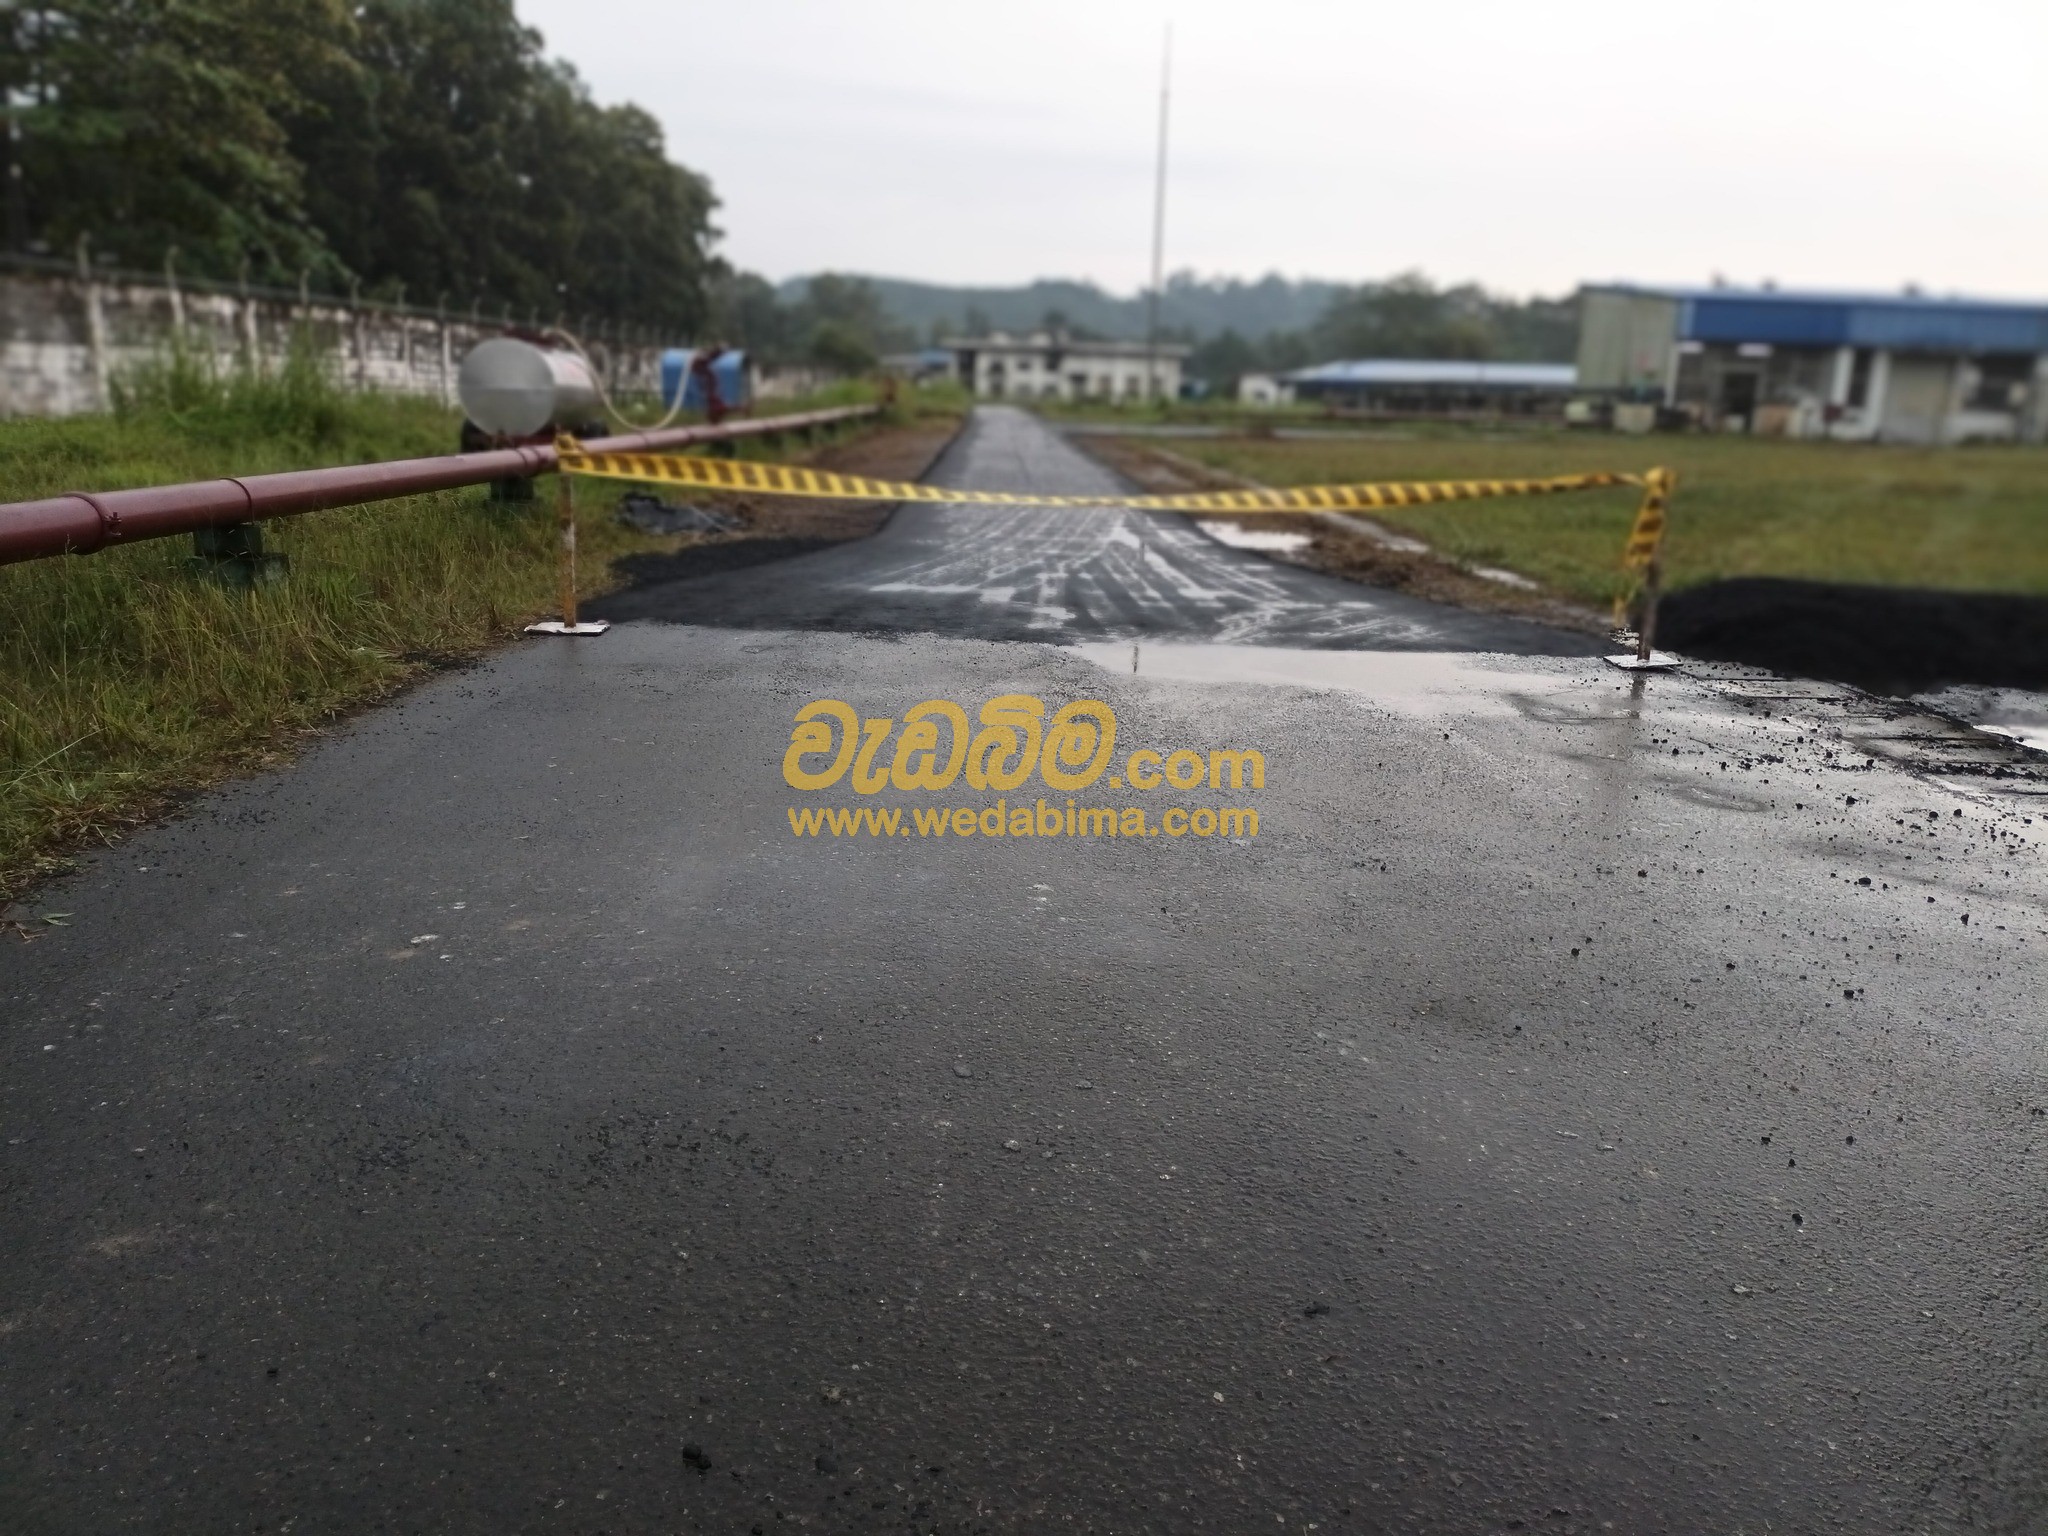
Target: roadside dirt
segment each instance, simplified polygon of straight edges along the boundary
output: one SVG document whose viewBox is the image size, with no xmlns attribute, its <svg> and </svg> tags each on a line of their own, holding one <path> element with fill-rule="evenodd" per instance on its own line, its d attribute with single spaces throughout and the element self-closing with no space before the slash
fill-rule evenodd
<svg viewBox="0 0 2048 1536">
<path fill-rule="evenodd" d="M 835 543 L 866 537 L 879 530 L 895 504 L 883 502 L 809 501 L 730 494 L 698 493 L 689 501 L 740 518 L 743 526 L 729 533 L 680 535 L 668 550 L 620 557 L 611 567 L 621 586 L 638 586 L 722 573 L 806 553 Z M 910 481 L 921 479 L 960 430 L 961 420 L 950 418 L 885 429 L 829 445 L 797 461 L 809 467 L 879 479 Z"/>
<path fill-rule="evenodd" d="M 1402 550 L 1313 515 L 1265 514 L 1247 518 L 1202 513 L 1201 521 L 1229 523 L 1251 532 L 1304 534 L 1311 542 L 1297 551 L 1268 552 L 1269 557 L 1365 584 L 1477 611 L 1515 615 L 1558 627 L 1605 636 L 1612 629 L 1607 615 L 1552 594 L 1516 587 L 1475 575 L 1435 552 Z M 1199 464 L 1180 455 L 1130 440 L 1078 434 L 1070 441 L 1150 494 L 1169 494 L 1203 490 L 1256 488 L 1254 482 Z"/>
</svg>

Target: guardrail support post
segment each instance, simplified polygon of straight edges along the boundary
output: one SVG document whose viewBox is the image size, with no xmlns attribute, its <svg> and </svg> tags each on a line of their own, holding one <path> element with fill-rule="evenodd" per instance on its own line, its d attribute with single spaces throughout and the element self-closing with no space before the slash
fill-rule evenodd
<svg viewBox="0 0 2048 1536">
<path fill-rule="evenodd" d="M 262 526 L 253 521 L 196 529 L 193 535 L 194 553 L 187 563 L 194 574 L 243 590 L 280 584 L 288 573 L 289 559 L 284 554 L 264 552 Z"/>
<path fill-rule="evenodd" d="M 487 501 L 494 504 L 524 506 L 529 505 L 537 499 L 533 477 L 517 476 L 489 482 L 487 489 Z"/>
</svg>

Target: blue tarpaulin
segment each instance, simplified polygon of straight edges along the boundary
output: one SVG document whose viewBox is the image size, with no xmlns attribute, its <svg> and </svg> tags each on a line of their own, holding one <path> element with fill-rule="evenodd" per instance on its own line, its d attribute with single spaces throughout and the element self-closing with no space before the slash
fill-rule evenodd
<svg viewBox="0 0 2048 1536">
<path fill-rule="evenodd" d="M 661 392 L 664 409 L 675 404 L 678 389 L 686 389 L 683 409 L 702 411 L 706 406 L 702 379 L 691 374 L 691 364 L 698 351 L 692 348 L 672 348 L 664 351 L 661 358 Z M 727 348 L 711 365 L 723 403 L 730 409 L 748 404 L 745 353 Z"/>
</svg>

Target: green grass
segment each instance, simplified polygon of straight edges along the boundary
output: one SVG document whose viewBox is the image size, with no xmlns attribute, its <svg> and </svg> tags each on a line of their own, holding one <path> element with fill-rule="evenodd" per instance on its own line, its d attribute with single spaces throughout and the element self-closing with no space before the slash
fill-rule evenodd
<svg viewBox="0 0 2048 1536">
<path fill-rule="evenodd" d="M 480 487 L 266 523 L 266 547 L 290 557 L 288 580 L 249 594 L 192 576 L 189 539 L 169 538 L 87 555 L 0 567 L 0 901 L 21 890 L 68 848 L 108 840 L 176 792 L 276 759 L 294 735 L 390 691 L 435 663 L 501 643 L 556 606 L 552 480 L 529 509 L 492 506 Z M 110 416 L 0 422 L 0 500 L 453 451 L 459 417 L 431 402 L 335 390 L 310 365 L 294 364 L 274 379 L 212 378 L 176 358 L 128 384 Z M 601 591 L 613 556 L 675 544 L 624 530 L 608 513 L 624 486 L 585 481 L 578 486 L 582 588 Z M 831 397 L 775 405 L 776 412 L 842 402 L 858 392 L 838 389 Z"/>
<path fill-rule="evenodd" d="M 1275 486 L 1379 480 L 1503 478 L 1671 465 L 1679 475 L 1664 551 L 1668 584 L 1676 587 L 1750 574 L 2035 594 L 2048 593 L 2048 450 L 2032 447 L 1909 448 L 1711 436 L 1622 437 L 1558 432 L 1489 433 L 1440 428 L 1411 436 L 1322 440 L 1190 439 L 1170 445 L 1182 455 Z M 1603 606 L 1629 584 L 1618 563 L 1635 505 L 1634 491 L 1616 490 L 1553 497 L 1472 502 L 1374 515 L 1464 561 L 1510 567 L 1563 594 Z"/>
</svg>

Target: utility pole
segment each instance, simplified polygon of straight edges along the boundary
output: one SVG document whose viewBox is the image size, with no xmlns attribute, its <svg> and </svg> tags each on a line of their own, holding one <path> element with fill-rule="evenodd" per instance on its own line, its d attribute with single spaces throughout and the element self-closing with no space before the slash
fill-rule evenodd
<svg viewBox="0 0 2048 1536">
<path fill-rule="evenodd" d="M 1147 306 L 1147 398 L 1159 397 L 1159 306 L 1163 282 L 1163 258 L 1172 46 L 1172 24 L 1166 26 L 1161 79 L 1156 169 L 1151 274 Z"/>
</svg>

